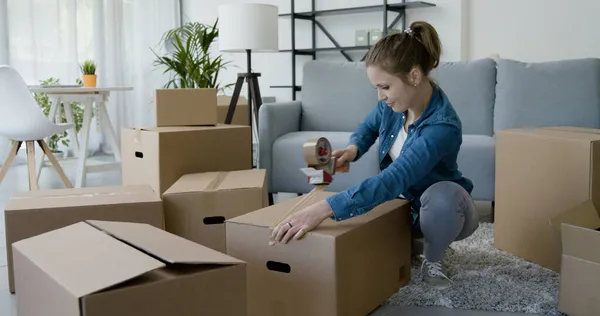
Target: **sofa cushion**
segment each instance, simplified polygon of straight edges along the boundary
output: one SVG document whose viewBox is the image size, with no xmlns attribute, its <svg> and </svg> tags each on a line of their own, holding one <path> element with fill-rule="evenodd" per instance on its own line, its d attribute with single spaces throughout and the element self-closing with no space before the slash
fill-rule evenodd
<svg viewBox="0 0 600 316">
<path fill-rule="evenodd" d="M 482 135 L 463 135 L 463 142 L 458 157 L 458 166 L 463 175 L 473 181 L 474 187 L 472 195 L 475 200 L 490 201 L 494 201 L 495 181 L 495 141 L 493 137 Z"/>
<path fill-rule="evenodd" d="M 496 100 L 494 120 L 494 131 L 518 127 L 531 127 L 564 125 L 596 128 L 600 127 L 600 59 L 583 59 L 533 63 L 528 63 L 503 59 L 499 60 L 496 93 Z"/>
<path fill-rule="evenodd" d="M 351 62 L 307 61 L 303 69 L 302 104 L 302 114 L 301 131 L 339 131 L 352 132 L 356 127 L 376 105 L 378 100 L 377 92 L 370 82 L 366 74 L 364 63 Z"/>
<path fill-rule="evenodd" d="M 471 61 L 451 62 L 444 62 L 431 72 L 431 76 L 445 92 L 453 106 L 457 112 L 462 122 L 464 134 L 493 135 L 493 116 L 495 97 L 496 73 L 496 64 L 494 60 L 488 58 Z"/>
<path fill-rule="evenodd" d="M 285 135 L 279 138 L 274 142 L 272 152 L 272 184 L 271 188 L 272 192 L 286 192 L 307 193 L 315 187 L 309 184 L 306 177 L 299 169 L 306 167 L 303 157 L 302 151 L 304 142 L 311 138 L 325 137 L 330 141 L 334 150 L 346 147 L 350 136 L 349 132 L 294 132 Z M 334 176 L 334 180 L 327 189 L 329 191 L 340 192 L 357 184 L 370 176 L 376 175 L 379 171 L 377 152 L 377 141 L 372 148 L 358 161 L 352 164 L 349 173 L 339 173 Z"/>
</svg>

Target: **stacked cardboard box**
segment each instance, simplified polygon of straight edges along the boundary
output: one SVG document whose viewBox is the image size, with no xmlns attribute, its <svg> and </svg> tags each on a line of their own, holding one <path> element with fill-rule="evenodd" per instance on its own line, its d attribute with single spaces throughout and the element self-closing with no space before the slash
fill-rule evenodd
<svg viewBox="0 0 600 316">
<path fill-rule="evenodd" d="M 157 89 L 155 95 L 156 127 L 125 128 L 122 132 L 122 176 L 123 184 L 149 184 L 161 195 L 181 177 L 186 174 L 219 171 L 247 170 L 252 168 L 252 134 L 249 126 L 218 123 L 218 101 L 216 88 L 199 88 L 195 89 Z"/>
</svg>

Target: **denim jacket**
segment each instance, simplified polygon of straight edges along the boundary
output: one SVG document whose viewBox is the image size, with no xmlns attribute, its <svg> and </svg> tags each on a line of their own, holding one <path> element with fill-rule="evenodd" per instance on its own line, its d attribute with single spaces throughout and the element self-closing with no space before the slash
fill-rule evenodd
<svg viewBox="0 0 600 316">
<path fill-rule="evenodd" d="M 378 139 L 379 147 L 378 155 L 381 172 L 364 180 L 351 188 L 326 198 L 334 214 L 332 219 L 340 221 L 364 214 L 380 204 L 397 198 L 401 195 L 412 203 L 413 218 L 416 222 L 419 208 L 420 210 L 420 197 L 429 186 L 440 181 L 454 181 L 463 187 L 470 194 L 473 188 L 473 183 L 462 175 L 457 166 L 457 157 L 462 141 L 462 124 L 446 95 L 436 84 L 428 105 L 419 119 L 408 126 L 406 139 L 399 156 L 394 162 L 389 158 L 388 153 L 400 130 L 404 126 L 406 118 L 405 113 L 394 112 L 384 101 L 380 101 L 350 137 L 350 143 L 358 147 L 357 161 Z"/>
</svg>

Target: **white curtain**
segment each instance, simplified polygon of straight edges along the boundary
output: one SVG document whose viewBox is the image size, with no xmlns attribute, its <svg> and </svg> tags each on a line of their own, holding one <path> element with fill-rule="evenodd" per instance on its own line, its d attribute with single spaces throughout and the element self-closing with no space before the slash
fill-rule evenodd
<svg viewBox="0 0 600 316">
<path fill-rule="evenodd" d="M 98 86 L 132 86 L 134 91 L 112 93 L 108 107 L 109 114 L 114 128 L 119 133 L 122 127 L 135 126 L 145 126 L 154 124 L 153 99 L 153 89 L 162 87 L 167 80 L 167 76 L 162 74 L 162 69 L 155 69 L 153 62 L 155 57 L 151 49 L 160 54 L 166 50 L 160 46 L 160 38 L 164 32 L 180 25 L 179 0 L 0 0 L 0 63 L 7 63 L 19 71 L 28 84 L 36 84 L 51 77 L 60 79 L 61 84 L 75 84 L 77 79 L 82 77 L 78 65 L 87 59 L 93 59 L 97 63 Z M 98 124 L 93 124 L 90 135 L 90 154 L 109 151 Z M 8 45 L 8 60 L 3 60 L 3 32 L 7 33 Z M 2 27 L 2 3 L 6 4 L 6 26 Z M 0 141 L 0 157 L 5 156 L 7 146 Z"/>
</svg>

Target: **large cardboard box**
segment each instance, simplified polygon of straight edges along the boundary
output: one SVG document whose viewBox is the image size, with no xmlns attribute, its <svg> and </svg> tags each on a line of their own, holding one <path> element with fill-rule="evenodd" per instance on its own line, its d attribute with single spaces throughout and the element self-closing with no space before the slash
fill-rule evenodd
<svg viewBox="0 0 600 316">
<path fill-rule="evenodd" d="M 292 240 L 287 244 L 269 245 L 269 238 L 274 224 L 303 197 L 298 197 L 228 220 L 226 224 L 228 254 L 247 262 L 248 306 L 248 315 L 255 316 L 305 315 L 318 316 L 363 316 L 378 307 L 410 280 L 410 218 L 409 203 L 399 199 L 380 205 L 368 213 L 340 223 L 329 218 L 299 241 Z M 306 202 L 306 207 L 334 193 L 319 191 Z"/>
<path fill-rule="evenodd" d="M 562 242 L 562 260 L 558 310 L 569 315 L 588 316 L 600 315 L 600 214 L 597 202 L 589 200 L 553 218 L 550 222 L 558 236 L 557 242 Z"/>
<path fill-rule="evenodd" d="M 85 220 L 108 220 L 143 223 L 149 224 L 164 230 L 163 204 L 158 194 L 147 185 L 131 186 L 97 187 L 83 188 L 17 192 L 12 195 L 7 203 L 4 214 L 5 218 L 5 223 L 7 259 L 10 291 L 15 294 L 15 288 L 13 270 L 13 255 L 11 245 L 18 241 Z"/>
<path fill-rule="evenodd" d="M 146 224 L 104 221 L 85 221 L 14 243 L 16 281 L 19 287 L 17 302 L 17 311 L 20 316 L 54 315 L 69 316 L 92 316 L 96 315 L 125 316 L 205 315 L 234 316 L 245 315 L 245 264 L 239 260 L 202 246 Z"/>
<path fill-rule="evenodd" d="M 123 184 L 148 184 L 161 195 L 181 177 L 186 174 L 216 171 L 228 171 L 252 169 L 252 147 L 251 131 L 249 126 L 228 125 L 220 124 L 216 126 L 182 127 L 160 127 L 133 129 L 123 129 L 122 134 L 122 178 Z"/>
<path fill-rule="evenodd" d="M 215 88 L 175 88 L 173 89 L 155 89 L 156 126 L 160 127 L 167 126 L 186 126 L 217 125 L 217 93 Z"/>
<path fill-rule="evenodd" d="M 269 205 L 265 170 L 259 169 L 234 171 L 198 173 L 185 175 L 163 194 L 166 230 L 177 235 L 221 252 L 226 252 L 225 220 L 239 216 L 263 208 Z"/>
<path fill-rule="evenodd" d="M 503 250 L 558 272 L 560 268 L 561 253 L 560 244 L 555 242 L 553 232 L 548 223 L 551 218 L 593 197 L 598 197 L 600 193 L 600 130 L 569 127 L 548 127 L 546 128 L 529 128 L 505 130 L 496 133 L 495 241 L 495 246 L 499 249 Z"/>
<path fill-rule="evenodd" d="M 248 119 L 249 115 L 248 113 L 249 109 L 248 100 L 242 96 L 240 96 L 237 103 L 234 114 L 231 124 L 238 125 L 248 125 Z M 230 96 L 217 96 L 217 119 L 219 123 L 224 123 L 228 112 L 232 97 Z"/>
</svg>

